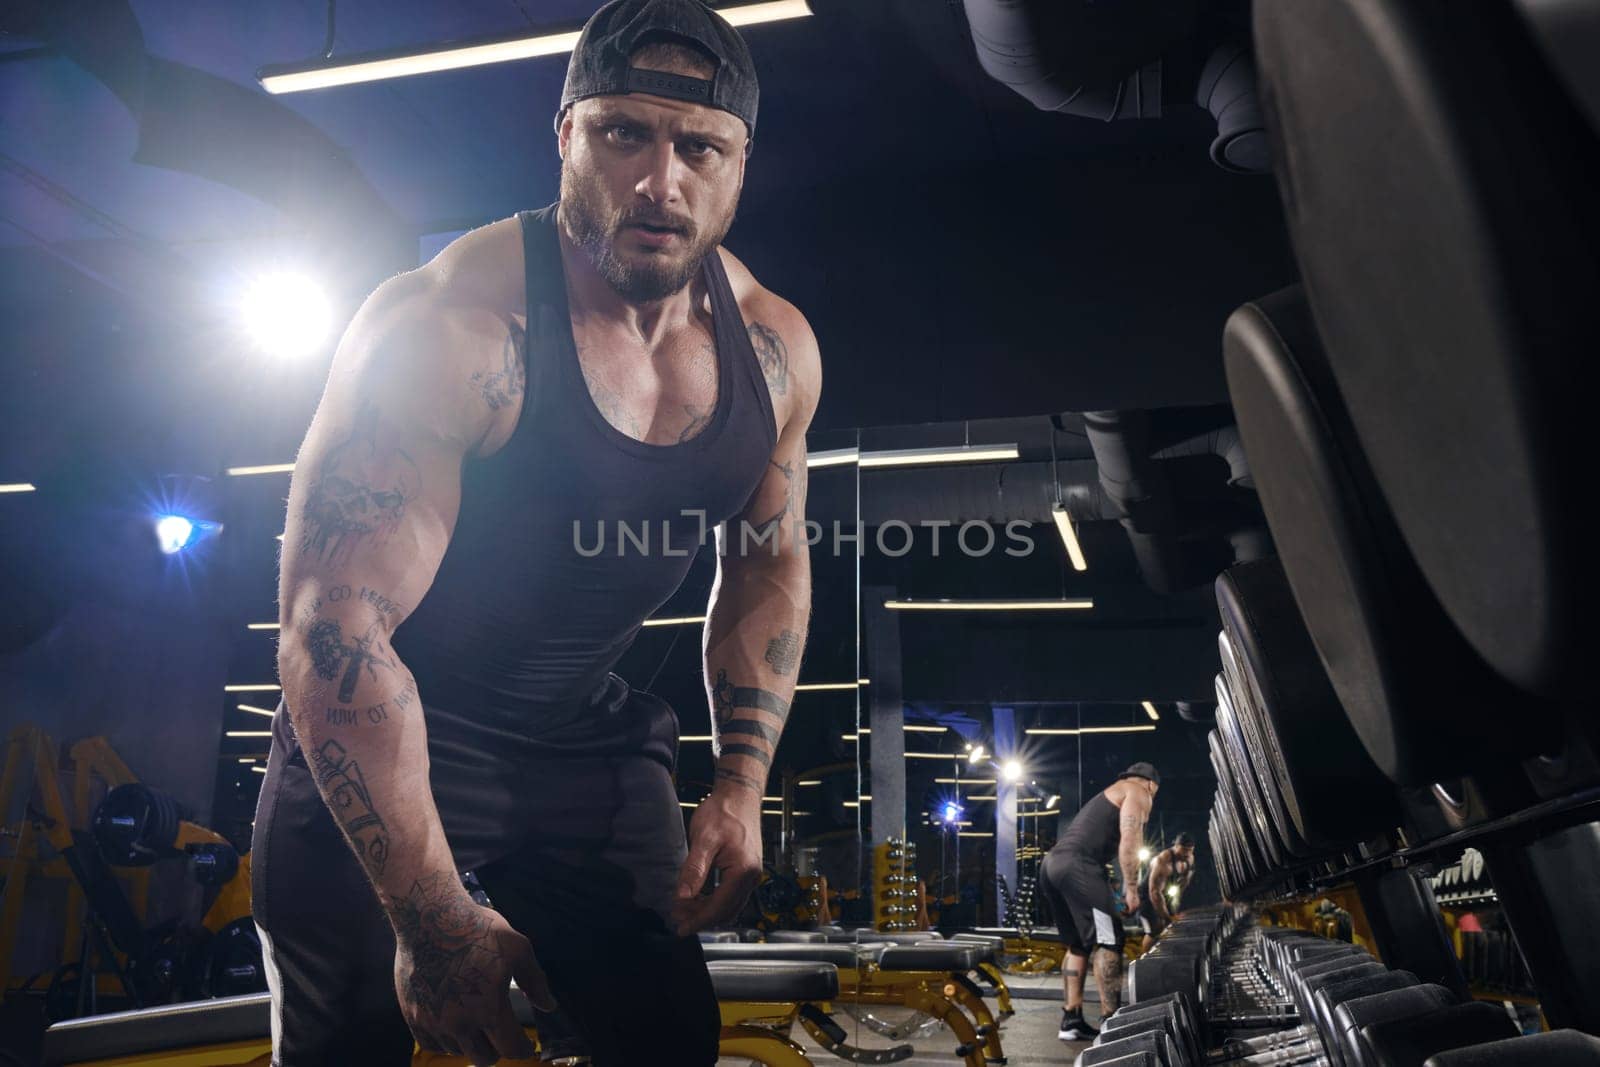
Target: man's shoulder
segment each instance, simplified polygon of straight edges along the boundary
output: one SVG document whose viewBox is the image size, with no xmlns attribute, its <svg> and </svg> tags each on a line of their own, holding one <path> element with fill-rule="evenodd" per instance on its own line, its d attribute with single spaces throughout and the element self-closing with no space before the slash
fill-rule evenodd
<svg viewBox="0 0 1600 1067">
<path fill-rule="evenodd" d="M 807 385 L 813 395 L 820 389 L 821 369 L 817 340 L 806 317 L 794 304 L 761 284 L 745 264 L 723 246 L 718 251 L 742 315 L 753 337 L 775 334 L 781 343 L 789 373 Z"/>
<path fill-rule="evenodd" d="M 444 311 L 451 308 L 498 311 L 507 315 L 523 313 L 525 300 L 522 225 L 521 217 L 514 215 L 473 229 L 456 238 L 419 269 L 430 280 L 433 298 Z"/>
</svg>

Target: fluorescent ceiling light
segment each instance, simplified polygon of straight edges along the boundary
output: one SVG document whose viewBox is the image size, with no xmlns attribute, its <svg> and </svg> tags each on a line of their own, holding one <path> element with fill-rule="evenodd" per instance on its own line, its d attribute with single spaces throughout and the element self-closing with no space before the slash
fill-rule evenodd
<svg viewBox="0 0 1600 1067">
<path fill-rule="evenodd" d="M 1066 509 L 1059 504 L 1052 506 L 1052 515 L 1065 548 L 1074 569 L 1081 572 L 1087 570 L 1087 564 L 1070 517 Z"/>
<path fill-rule="evenodd" d="M 993 462 L 1019 459 L 1018 447 L 1014 444 L 1002 444 L 887 450 L 862 453 L 859 459 L 860 467 L 872 468 L 978 462 Z"/>
<path fill-rule="evenodd" d="M 887 600 L 883 605 L 890 610 L 915 611 L 1036 611 L 1089 610 L 1093 609 L 1093 600 L 1089 598 L 1068 599 L 972 600 Z"/>
<path fill-rule="evenodd" d="M 903 728 L 906 732 L 939 733 L 945 732 L 948 728 L 941 726 L 934 726 L 906 724 Z"/>
<path fill-rule="evenodd" d="M 233 476 L 247 476 L 280 473 L 288 473 L 294 471 L 295 463 L 279 464 L 231 467 L 226 469 L 226 474 Z"/>
<path fill-rule="evenodd" d="M 225 692 L 275 692 L 281 690 L 281 686 L 274 684 L 233 684 L 224 686 Z"/>
<path fill-rule="evenodd" d="M 253 765 L 249 768 L 252 772 L 264 775 L 267 773 L 266 768 L 258 765 Z"/>
<path fill-rule="evenodd" d="M 667 617 L 643 620 L 642 627 L 703 624 L 706 620 L 706 616 L 686 616 L 684 617 Z"/>
<path fill-rule="evenodd" d="M 271 731 L 226 731 L 224 736 L 234 738 L 263 737 L 271 737 Z"/>
<path fill-rule="evenodd" d="M 800 684 L 795 686 L 795 692 L 811 691 L 853 690 L 864 683 L 857 682 L 817 683 Z"/>
<path fill-rule="evenodd" d="M 795 783 L 798 786 L 808 787 L 819 786 L 823 783 L 820 779 L 811 779 L 809 780 L 801 780 Z"/>
<path fill-rule="evenodd" d="M 30 483 L 11 483 L 7 484 L 0 484 L 0 493 L 14 493 L 31 492 L 36 491 L 36 487 Z"/>
<path fill-rule="evenodd" d="M 807 467 L 812 469 L 835 466 L 854 464 L 858 461 L 860 453 L 858 448 L 853 447 L 808 453 L 807 458 Z"/>
<path fill-rule="evenodd" d="M 990 838 L 994 836 L 993 832 L 982 832 L 958 831 L 958 836 L 966 838 Z"/>
<path fill-rule="evenodd" d="M 282 94 L 567 53 L 575 47 L 580 32 L 574 31 L 521 36 L 471 44 L 445 45 L 408 52 L 358 55 L 341 60 L 325 60 L 311 64 L 262 68 L 257 78 L 268 93 Z M 811 12 L 805 0 L 770 0 L 717 9 L 719 14 L 735 27 L 809 16 Z"/>
<path fill-rule="evenodd" d="M 246 625 L 248 630 L 276 630 L 280 628 L 280 623 L 251 623 Z"/>
<path fill-rule="evenodd" d="M 679 738 L 680 742 L 711 742 L 714 738 L 710 735 L 686 735 Z"/>
<path fill-rule="evenodd" d="M 1151 701 L 1146 700 L 1140 703 L 1152 721 L 1158 721 L 1160 716 L 1156 708 Z"/>
<path fill-rule="evenodd" d="M 1151 724 L 1139 725 L 1103 727 L 1065 728 L 1028 728 L 1023 732 L 1028 735 L 1045 736 L 1074 736 L 1082 734 L 1101 734 L 1139 732 L 1150 732 L 1156 730 L 1156 726 Z"/>
<path fill-rule="evenodd" d="M 935 784 L 989 785 L 995 784 L 995 780 L 991 779 L 971 779 L 949 778 L 934 778 Z"/>
<path fill-rule="evenodd" d="M 907 752 L 903 755 L 908 759 L 915 758 L 930 759 L 953 760 L 958 760 L 962 757 L 958 754 L 936 753 Z"/>
<path fill-rule="evenodd" d="M 271 710 L 247 704 L 238 704 L 236 710 L 268 717 L 274 716 L 275 712 Z"/>
</svg>

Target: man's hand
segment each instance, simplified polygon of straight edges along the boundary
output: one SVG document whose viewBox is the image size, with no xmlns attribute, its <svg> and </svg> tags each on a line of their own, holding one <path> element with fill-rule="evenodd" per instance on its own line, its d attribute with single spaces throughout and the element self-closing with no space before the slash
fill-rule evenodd
<svg viewBox="0 0 1600 1067">
<path fill-rule="evenodd" d="M 391 914 L 398 937 L 394 979 L 402 1014 L 422 1049 L 465 1056 L 475 1065 L 492 1065 L 500 1058 L 531 1058 L 536 1050 L 514 1015 L 507 986 L 511 977 L 537 1008 L 553 1011 L 555 1003 L 529 941 L 494 910 L 475 903 L 452 872 L 419 879 L 406 899 L 396 902 Z"/>
<path fill-rule="evenodd" d="M 760 796 L 747 790 L 714 791 L 696 809 L 690 825 L 687 857 L 680 873 L 673 910 L 673 919 L 678 936 L 686 936 L 733 917 L 759 882 L 761 871 Z M 712 870 L 719 871 L 720 883 L 708 895 L 704 891 Z"/>
<path fill-rule="evenodd" d="M 1139 892 L 1136 885 L 1130 885 L 1125 887 L 1123 897 L 1124 902 L 1128 914 L 1132 915 L 1138 912 L 1140 904 Z"/>
</svg>

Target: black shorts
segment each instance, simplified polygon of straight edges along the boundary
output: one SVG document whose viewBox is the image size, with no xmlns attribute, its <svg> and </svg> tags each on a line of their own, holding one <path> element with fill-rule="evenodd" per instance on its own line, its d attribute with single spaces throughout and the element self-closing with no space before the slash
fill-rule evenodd
<svg viewBox="0 0 1600 1067">
<path fill-rule="evenodd" d="M 1050 851 L 1045 857 L 1040 869 L 1039 887 L 1056 920 L 1059 932 L 1068 940 L 1069 950 L 1082 953 L 1093 947 L 1101 947 L 1122 953 L 1125 935 L 1104 865 L 1087 856 L 1061 851 Z"/>
<path fill-rule="evenodd" d="M 1137 920 L 1141 928 L 1147 936 L 1154 938 L 1160 936 L 1169 923 L 1161 919 L 1155 912 L 1147 896 L 1142 896 L 1141 906 L 1136 915 Z"/>
<path fill-rule="evenodd" d="M 428 708 L 430 781 L 443 826 L 460 869 L 473 869 L 494 906 L 531 941 L 563 1014 L 585 1041 L 597 1067 L 664 1062 L 712 1066 L 716 1060 L 721 1018 L 698 939 L 673 935 L 668 912 L 687 845 L 672 775 L 678 727 L 670 706 L 646 694 L 634 693 L 619 700 L 602 721 L 608 732 L 557 756 L 544 741 L 520 745 L 515 737 L 485 737 L 482 726 Z M 272 999 L 273 1064 L 277 1067 L 345 1063 L 410 1065 L 414 1043 L 393 991 L 394 937 L 375 894 L 319 795 L 280 704 L 255 824 L 252 875 L 254 915 L 261 936 Z"/>
</svg>

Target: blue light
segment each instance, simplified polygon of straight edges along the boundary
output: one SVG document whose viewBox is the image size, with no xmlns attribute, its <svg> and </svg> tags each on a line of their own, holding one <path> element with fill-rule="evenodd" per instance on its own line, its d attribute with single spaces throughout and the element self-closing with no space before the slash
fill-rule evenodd
<svg viewBox="0 0 1600 1067">
<path fill-rule="evenodd" d="M 169 555 L 179 552 L 193 541 L 197 525 L 189 519 L 179 515 L 167 515 L 159 518 L 156 523 L 156 531 L 161 551 Z"/>
<path fill-rule="evenodd" d="M 945 805 L 944 812 L 945 822 L 954 822 L 958 820 L 961 813 L 961 809 L 959 805 L 953 802 L 950 802 Z"/>
</svg>

